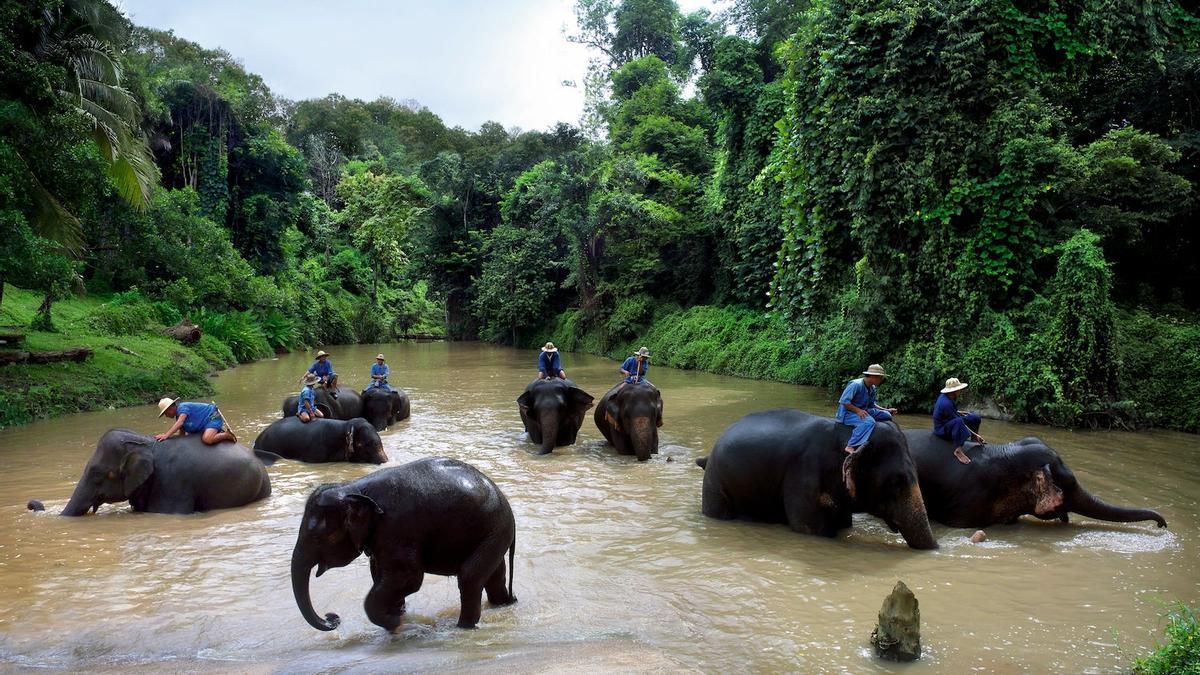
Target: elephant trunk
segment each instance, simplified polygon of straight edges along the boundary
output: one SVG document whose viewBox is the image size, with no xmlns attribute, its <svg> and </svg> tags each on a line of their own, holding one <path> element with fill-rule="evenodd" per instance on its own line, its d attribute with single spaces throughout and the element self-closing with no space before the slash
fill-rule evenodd
<svg viewBox="0 0 1200 675">
<path fill-rule="evenodd" d="M 633 422 L 632 427 L 629 432 L 631 444 L 638 461 L 647 461 L 657 446 L 656 428 L 650 418 L 639 418 Z"/>
<path fill-rule="evenodd" d="M 914 483 L 907 499 L 903 500 L 894 520 L 896 527 L 901 533 L 909 547 L 918 550 L 930 550 L 938 548 L 938 544 L 933 535 L 919 486 Z"/>
<path fill-rule="evenodd" d="M 1067 506 L 1069 511 L 1094 519 L 1115 522 L 1135 522 L 1145 520 L 1151 520 L 1156 521 L 1159 527 L 1166 527 L 1167 523 L 1161 515 L 1153 510 L 1121 507 L 1108 504 L 1098 499 L 1080 486 L 1074 492 L 1067 501 Z"/>
<path fill-rule="evenodd" d="M 85 484 L 82 480 L 77 486 L 71 498 L 60 515 L 74 517 L 86 515 L 89 509 L 96 505 L 93 497 L 88 492 Z"/>
<path fill-rule="evenodd" d="M 310 575 L 314 564 L 303 559 L 298 551 L 293 553 L 291 569 L 291 576 L 294 596 L 298 607 L 306 620 L 313 627 L 323 631 L 330 631 L 336 629 L 340 624 L 340 619 L 337 614 L 328 613 L 323 620 L 313 608 L 309 591 Z"/>
<path fill-rule="evenodd" d="M 539 425 L 542 433 L 541 454 L 548 454 L 552 452 L 557 443 L 557 439 L 559 430 L 559 416 L 557 411 L 553 410 L 544 410 L 539 415 Z"/>
</svg>

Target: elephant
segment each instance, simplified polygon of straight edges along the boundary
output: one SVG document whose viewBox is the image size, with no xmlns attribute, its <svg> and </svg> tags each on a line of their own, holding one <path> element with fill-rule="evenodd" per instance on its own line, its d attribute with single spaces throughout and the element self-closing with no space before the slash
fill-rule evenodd
<svg viewBox="0 0 1200 675">
<path fill-rule="evenodd" d="M 379 387 L 365 389 L 361 395 L 361 416 L 370 422 L 376 430 L 382 432 L 389 426 L 410 416 L 410 404 L 408 396 L 403 390 L 397 389 L 390 391 Z"/>
<path fill-rule="evenodd" d="M 286 417 L 274 422 L 261 432 L 255 440 L 254 447 L 287 458 L 308 462 L 329 462 L 340 461 L 381 464 L 388 461 L 380 437 L 370 423 L 363 419 L 339 420 L 318 418 L 306 423 L 295 417 Z"/>
<path fill-rule="evenodd" d="M 574 444 L 583 420 L 584 414 L 593 404 L 594 398 L 576 386 L 570 379 L 534 379 L 517 400 L 522 421 L 531 441 L 541 445 L 539 454 L 550 454 L 554 447 Z"/>
<path fill-rule="evenodd" d="M 909 546 L 917 550 L 938 548 L 928 520 L 914 462 L 909 454 L 904 436 L 893 422 L 879 423 L 868 443 L 851 456 L 843 451 L 852 429 L 834 420 L 793 409 L 778 409 L 749 414 L 732 423 L 721 435 L 709 456 L 696 461 L 704 470 L 701 507 L 705 516 L 721 519 L 741 518 L 789 525 L 796 532 L 833 537 L 840 530 L 851 526 L 853 513 L 866 512 L 883 519 L 892 530 L 900 532 Z"/>
<path fill-rule="evenodd" d="M 310 573 L 315 565 L 318 578 L 329 568 L 346 566 L 364 552 L 369 558 L 373 585 L 363 604 L 371 622 L 391 632 L 400 625 L 406 598 L 420 589 L 425 573 L 457 577 L 461 604 L 458 627 L 475 628 L 481 616 L 481 593 L 485 591 L 491 605 L 505 605 L 517 602 L 512 588 L 516 533 L 515 519 L 507 499 L 495 483 L 471 465 L 441 456 L 383 469 L 349 483 L 320 485 L 308 497 L 291 561 L 291 578 L 297 607 L 311 626 L 324 631 L 334 630 L 341 621 L 333 612 L 320 617 L 313 609 L 309 591 Z M 507 550 L 509 574 L 506 588 L 504 555 Z"/>
<path fill-rule="evenodd" d="M 962 464 L 954 458 L 952 443 L 926 430 L 907 430 L 905 435 L 918 472 L 929 515 L 933 520 L 952 527 L 982 528 L 997 523 L 1014 523 L 1023 515 L 1033 515 L 1043 520 L 1059 519 L 1066 523 L 1072 512 L 1086 517 L 1115 522 L 1156 521 L 1159 527 L 1166 527 L 1166 521 L 1154 510 L 1114 506 L 1099 500 L 1082 487 L 1057 452 L 1035 437 L 1027 437 L 1005 445 L 967 443 L 963 449 L 972 460 L 970 464 Z"/>
<path fill-rule="evenodd" d="M 81 516 L 105 503 L 117 503 L 128 500 L 135 511 L 180 514 L 242 506 L 267 497 L 271 492 L 271 484 L 263 460 L 245 446 L 228 442 L 207 446 L 198 435 L 179 436 L 160 441 L 128 429 L 110 429 L 100 439 L 62 515 Z"/>
<path fill-rule="evenodd" d="M 647 461 L 653 453 L 658 453 L 658 429 L 662 426 L 663 404 L 660 391 L 650 383 L 620 383 L 604 394 L 597 405 L 594 414 L 595 424 L 604 436 L 616 449 L 619 455 L 635 454 L 639 461 Z"/>
<path fill-rule="evenodd" d="M 348 420 L 362 416 L 362 401 L 359 393 L 348 387 L 338 386 L 338 398 L 332 398 L 324 387 L 314 387 L 315 406 L 328 418 L 339 420 Z M 295 394 L 284 399 L 282 406 L 282 416 L 286 418 L 297 414 L 299 395 Z"/>
</svg>

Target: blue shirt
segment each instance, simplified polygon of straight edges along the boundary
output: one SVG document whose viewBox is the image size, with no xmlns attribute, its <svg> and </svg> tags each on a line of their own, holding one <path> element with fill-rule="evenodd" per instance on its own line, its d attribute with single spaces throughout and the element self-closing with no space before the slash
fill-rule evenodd
<svg viewBox="0 0 1200 675">
<path fill-rule="evenodd" d="M 323 363 L 319 360 L 315 361 L 307 372 L 316 374 L 318 377 L 327 378 L 331 377 L 333 373 L 332 363 L 327 359 Z"/>
<path fill-rule="evenodd" d="M 299 395 L 297 414 L 300 412 L 310 412 L 316 410 L 315 397 L 315 393 L 311 385 L 303 387 Z M 304 405 L 307 401 L 311 405 L 309 406 Z"/>
<path fill-rule="evenodd" d="M 550 377 L 557 377 L 561 368 L 559 355 L 556 350 L 555 352 L 543 352 L 539 355 L 538 364 L 538 370 Z"/>
<path fill-rule="evenodd" d="M 876 387 L 866 385 L 862 377 L 849 382 L 839 399 L 839 406 L 835 417 L 839 422 L 846 423 L 848 419 L 852 422 L 857 419 L 857 414 L 845 408 L 845 404 L 849 403 L 863 410 L 869 410 L 877 407 L 876 400 Z"/>
<path fill-rule="evenodd" d="M 949 396 L 943 393 L 939 395 L 932 412 L 934 433 L 940 436 L 949 436 L 951 432 L 949 430 L 948 425 L 954 420 L 960 419 L 955 403 Z"/>
<path fill-rule="evenodd" d="M 176 405 L 177 415 L 187 415 L 181 430 L 189 434 L 195 434 L 203 432 L 207 424 L 217 410 L 216 405 L 191 402 L 181 402 Z"/>
<path fill-rule="evenodd" d="M 385 364 L 380 364 L 376 363 L 371 366 L 370 373 L 374 383 L 374 376 L 383 376 L 383 381 L 386 381 L 387 376 L 390 374 L 390 368 Z"/>
<path fill-rule="evenodd" d="M 622 363 L 621 370 L 632 374 L 626 378 L 625 381 L 631 383 L 639 381 L 645 378 L 649 365 L 649 360 L 643 361 L 639 366 L 636 356 L 630 356 Z"/>
</svg>

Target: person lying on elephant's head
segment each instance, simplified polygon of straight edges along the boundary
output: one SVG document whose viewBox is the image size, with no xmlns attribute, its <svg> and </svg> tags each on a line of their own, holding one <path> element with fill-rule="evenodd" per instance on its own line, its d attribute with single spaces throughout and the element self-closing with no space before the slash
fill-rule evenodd
<svg viewBox="0 0 1200 675">
<path fill-rule="evenodd" d="M 983 445 L 985 440 L 978 434 L 981 422 L 980 415 L 957 410 L 956 399 L 969 385 L 953 377 L 946 380 L 945 386 L 940 392 L 932 413 L 934 434 L 953 443 L 955 456 L 963 465 L 972 462 L 963 450 L 968 439 Z"/>
<path fill-rule="evenodd" d="M 215 403 L 207 404 L 196 402 L 179 402 L 179 398 L 163 397 L 158 404 L 160 410 L 159 417 L 169 415 L 176 421 L 167 432 L 154 436 L 156 440 L 163 441 L 181 431 L 187 435 L 200 434 L 204 444 L 213 445 L 224 442 L 237 442 L 236 437 L 230 429 Z"/>
</svg>

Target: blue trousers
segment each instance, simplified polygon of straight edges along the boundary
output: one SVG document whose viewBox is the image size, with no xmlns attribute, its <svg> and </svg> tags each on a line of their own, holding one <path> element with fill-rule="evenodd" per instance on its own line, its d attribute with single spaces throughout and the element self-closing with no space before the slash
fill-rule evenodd
<svg viewBox="0 0 1200 675">
<path fill-rule="evenodd" d="M 372 380 L 370 384 L 368 385 L 368 389 L 375 388 L 380 388 L 384 389 L 389 392 L 393 391 L 389 384 L 385 381 Z"/>
<path fill-rule="evenodd" d="M 938 435 L 941 437 L 952 442 L 956 448 L 962 446 L 971 439 L 971 431 L 978 433 L 981 422 L 981 416 L 975 413 L 969 413 L 964 417 L 960 416 L 943 425 L 943 433 Z"/>
<path fill-rule="evenodd" d="M 877 421 L 888 421 L 892 419 L 892 415 L 884 410 L 869 409 L 867 418 L 859 418 L 856 414 L 849 413 L 843 423 L 852 427 L 853 431 L 847 445 L 851 447 L 858 448 L 867 443 L 875 427 Z"/>
</svg>

